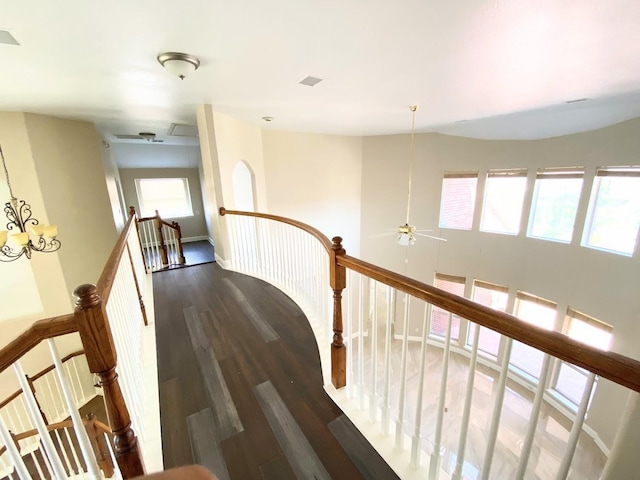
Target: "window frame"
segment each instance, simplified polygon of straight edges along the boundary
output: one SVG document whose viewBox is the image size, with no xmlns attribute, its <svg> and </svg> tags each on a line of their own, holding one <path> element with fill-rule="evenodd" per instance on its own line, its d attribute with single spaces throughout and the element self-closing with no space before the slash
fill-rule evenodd
<svg viewBox="0 0 640 480">
<path fill-rule="evenodd" d="M 160 209 L 153 208 L 153 209 L 146 206 L 141 184 L 141 183 L 149 181 L 156 181 L 158 182 L 172 180 L 180 180 L 183 186 L 184 198 L 186 201 L 186 209 L 178 215 L 174 215 L 164 214 L 160 211 L 164 218 L 184 218 L 194 216 L 194 212 L 193 207 L 189 184 L 189 179 L 186 177 L 143 177 L 141 178 L 135 178 L 134 180 L 140 213 L 140 217 L 150 217 L 155 216 L 155 211 Z"/>
<path fill-rule="evenodd" d="M 537 171 L 527 229 L 526 236 L 530 238 L 567 244 L 570 244 L 574 236 L 578 210 L 580 205 L 581 196 L 584 185 L 584 167 L 578 166 L 576 167 L 555 167 L 539 168 Z M 556 238 L 534 235 L 533 231 L 538 207 L 538 200 L 541 187 L 543 181 L 559 180 L 562 179 L 581 179 L 580 191 L 576 200 L 571 230 L 568 240 Z"/>
<path fill-rule="evenodd" d="M 640 165 L 633 165 L 631 166 L 603 166 L 597 167 L 593 182 L 590 200 L 581 239 L 581 246 L 597 250 L 629 257 L 633 257 L 637 253 L 640 234 L 640 216 L 636 219 L 637 224 L 634 244 L 631 252 L 623 251 L 592 244 L 590 239 L 596 217 L 601 187 L 601 179 L 607 177 L 616 177 L 621 178 L 625 177 L 640 178 Z"/>
<path fill-rule="evenodd" d="M 579 405 L 580 399 L 576 402 L 565 393 L 558 389 L 558 384 L 561 368 L 565 366 L 584 376 L 585 384 L 590 371 L 561 360 L 556 359 L 550 381 L 548 390 L 554 397 L 559 398 L 562 403 L 573 411 L 577 411 Z M 592 317 L 570 307 L 568 307 L 565 315 L 563 331 L 566 335 L 578 341 L 581 340 L 570 335 L 571 327 L 571 323 L 576 320 L 589 324 L 608 333 L 613 334 L 613 326 L 593 317 Z M 596 377 L 596 385 L 599 378 Z M 610 348 L 607 347 L 606 351 Z"/>
<path fill-rule="evenodd" d="M 481 288 L 499 293 L 506 294 L 507 300 L 504 310 L 494 309 L 495 310 L 507 313 L 509 302 L 509 291 L 508 287 L 478 279 L 474 279 L 472 285 L 471 300 L 477 303 L 480 303 L 475 300 L 476 288 Z M 498 347 L 496 354 L 483 350 L 478 344 L 478 353 L 482 356 L 496 363 L 498 363 L 504 348 L 504 336 L 496 332 L 494 332 L 500 336 Z M 486 331 L 491 331 L 493 330 L 481 326 L 469 320 L 468 323 L 465 344 L 465 348 L 469 349 L 473 349 L 472 336 L 472 328 L 480 328 L 480 335 L 482 335 L 483 329 Z M 481 304 L 490 308 L 494 308 L 492 306 Z"/>
<path fill-rule="evenodd" d="M 527 183 L 528 169 L 524 167 L 520 168 L 496 169 L 488 170 L 485 182 L 482 205 L 482 209 L 479 227 L 480 232 L 514 236 L 520 235 L 521 231 L 522 218 L 525 199 L 527 191 Z M 487 217 L 487 201 L 489 197 L 490 187 L 490 179 L 497 179 L 499 178 L 524 178 L 524 186 L 520 202 L 520 213 L 517 220 L 517 226 L 516 231 L 510 231 L 491 229 L 485 228 L 484 224 Z"/>
<path fill-rule="evenodd" d="M 451 344 L 458 344 L 461 338 L 463 322 L 464 318 L 439 307 L 431 305 L 431 309 L 428 328 L 428 336 L 441 341 L 446 341 L 446 333 L 442 335 L 432 332 L 434 312 L 437 311 L 450 315 L 452 324 Z M 462 286 L 462 295 L 444 290 L 448 292 L 464 298 L 464 290 L 466 286 L 466 277 L 465 277 L 435 272 L 433 284 L 435 287 L 437 280 L 445 281 L 457 284 Z M 457 337 L 453 337 L 453 323 L 456 319 L 458 322 L 458 333 Z"/>
<path fill-rule="evenodd" d="M 479 172 L 477 171 L 462 171 L 458 172 L 444 172 L 441 187 L 440 206 L 438 222 L 439 228 L 443 228 L 457 230 L 468 231 L 472 230 L 476 211 L 478 186 Z M 472 201 L 471 216 L 468 228 L 467 227 L 447 226 L 442 225 L 442 216 L 445 197 L 444 193 L 445 189 L 445 181 L 448 179 L 464 179 L 467 178 L 474 178 L 475 180 L 474 197 Z"/>
</svg>

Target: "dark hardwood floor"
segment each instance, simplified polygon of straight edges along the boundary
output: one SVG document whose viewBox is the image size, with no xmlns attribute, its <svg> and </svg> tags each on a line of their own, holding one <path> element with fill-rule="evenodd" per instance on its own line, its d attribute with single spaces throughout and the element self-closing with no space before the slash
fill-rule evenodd
<svg viewBox="0 0 640 480">
<path fill-rule="evenodd" d="M 221 479 L 317 479 L 398 478 L 323 390 L 318 350 L 308 321 L 295 304 L 279 290 L 257 279 L 223 270 L 215 262 L 187 268 L 170 270 L 154 274 L 154 283 L 162 437 L 165 468 L 194 463 L 208 467 Z"/>
<path fill-rule="evenodd" d="M 202 241 L 189 242 L 183 243 L 183 251 L 187 265 L 196 265 L 204 263 L 214 262 L 215 260 L 213 245 L 206 240 L 200 240 Z"/>
</svg>

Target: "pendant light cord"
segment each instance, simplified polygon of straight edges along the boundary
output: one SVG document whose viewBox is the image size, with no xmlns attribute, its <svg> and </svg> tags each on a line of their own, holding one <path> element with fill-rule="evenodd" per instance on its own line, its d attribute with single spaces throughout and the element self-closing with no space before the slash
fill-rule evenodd
<svg viewBox="0 0 640 480">
<path fill-rule="evenodd" d="M 2 160 L 3 167 L 7 184 L 9 189 L 10 197 L 13 200 L 15 198 L 13 194 L 11 185 L 10 183 L 8 171 L 6 165 L 5 158 L 2 149 L 1 144 L 0 147 L 0 157 Z"/>
<path fill-rule="evenodd" d="M 415 123 L 415 113 L 418 108 L 417 105 L 411 105 L 410 108 L 412 112 L 412 126 L 411 130 L 410 151 L 409 177 L 408 185 L 407 206 L 406 225 L 409 225 L 410 205 L 411 200 L 412 178 L 413 161 L 414 151 L 414 145 Z"/>
</svg>

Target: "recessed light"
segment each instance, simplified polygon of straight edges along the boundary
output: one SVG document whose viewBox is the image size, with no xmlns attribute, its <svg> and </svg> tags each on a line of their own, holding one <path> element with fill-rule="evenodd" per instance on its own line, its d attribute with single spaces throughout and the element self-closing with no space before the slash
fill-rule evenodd
<svg viewBox="0 0 640 480">
<path fill-rule="evenodd" d="M 568 100 L 570 101 L 565 101 L 566 104 L 576 103 L 583 102 L 589 100 L 589 98 L 578 98 L 580 99 Z"/>
<path fill-rule="evenodd" d="M 262 120 L 266 121 L 264 122 L 269 122 L 273 121 L 274 118 L 270 116 L 265 116 L 261 118 L 263 119 Z"/>
<path fill-rule="evenodd" d="M 323 79 L 311 76 L 307 76 L 307 77 L 300 81 L 299 84 L 312 87 L 316 85 L 322 81 Z"/>
</svg>

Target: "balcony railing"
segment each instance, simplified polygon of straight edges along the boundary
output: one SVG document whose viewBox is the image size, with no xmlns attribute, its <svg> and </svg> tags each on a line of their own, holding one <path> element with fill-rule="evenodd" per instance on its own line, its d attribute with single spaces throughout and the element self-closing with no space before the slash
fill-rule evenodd
<svg viewBox="0 0 640 480">
<path fill-rule="evenodd" d="M 591 454 L 582 451 L 584 425 L 597 379 L 604 378 L 618 384 L 620 392 L 640 392 L 640 362 L 616 353 L 599 350 L 579 342 L 559 332 L 542 329 L 520 319 L 347 255 L 338 236 L 331 241 L 316 229 L 297 221 L 272 215 L 219 209 L 226 220 L 230 243 L 229 268 L 264 279 L 288 293 L 307 314 L 316 335 L 322 360 L 325 383 L 342 390 L 331 395 L 364 431 L 373 423 L 386 444 L 393 438 L 391 451 L 406 453 L 404 466 L 394 461 L 394 468 L 424 469 L 424 476 L 434 480 L 442 475 L 453 478 L 528 478 L 534 474 L 541 478 L 597 478 L 610 466 L 602 464 L 594 467 L 584 459 Z M 549 407 L 545 378 L 529 386 L 535 391 L 528 396 L 527 412 L 516 425 L 504 424 L 505 395 L 518 387 L 509 359 L 514 342 L 521 342 L 544 353 L 542 371 L 547 373 L 549 362 L 559 360 L 586 370 L 587 380 L 577 411 L 569 420 L 566 437 L 549 457 L 542 459 L 545 439 L 540 427 L 541 412 Z M 502 356 L 489 370 L 478 356 L 480 325 L 504 336 Z M 454 315 L 475 326 L 474 338 L 467 350 L 452 343 L 451 320 Z M 445 338 L 437 341 L 429 335 L 433 307 L 448 314 Z M 478 378 L 489 383 L 490 392 L 477 393 Z M 456 398 L 450 383 L 455 376 L 459 391 Z M 458 406 L 456 412 L 450 412 L 450 402 Z M 620 436 L 625 427 L 624 420 L 620 422 Z"/>
</svg>

